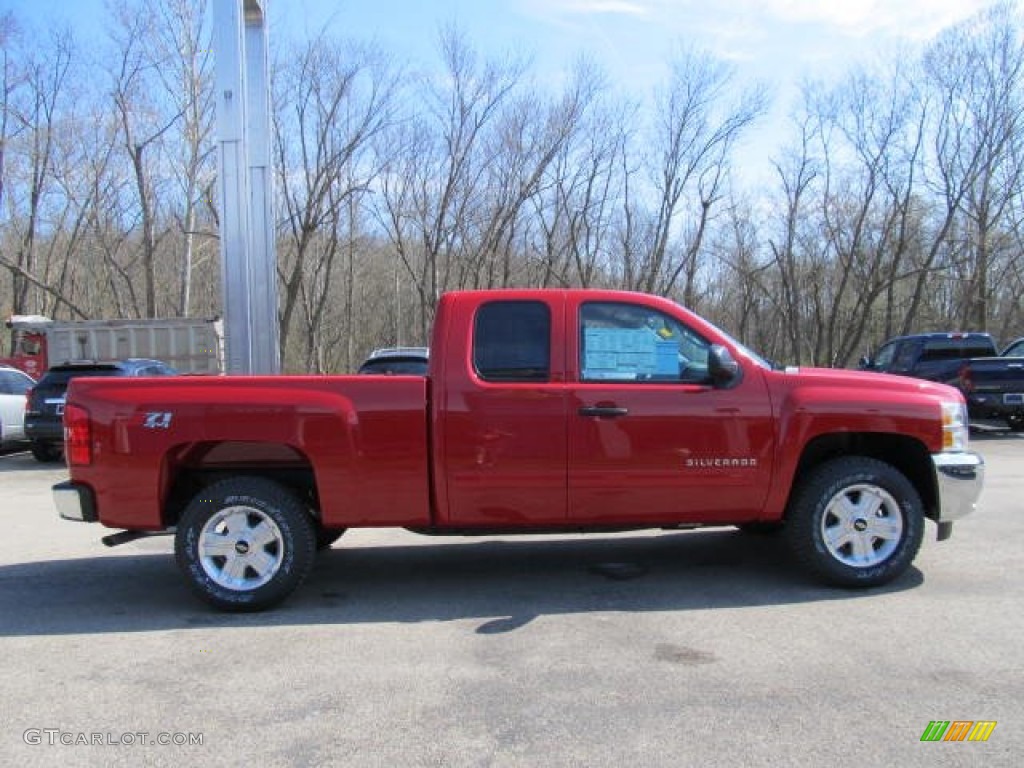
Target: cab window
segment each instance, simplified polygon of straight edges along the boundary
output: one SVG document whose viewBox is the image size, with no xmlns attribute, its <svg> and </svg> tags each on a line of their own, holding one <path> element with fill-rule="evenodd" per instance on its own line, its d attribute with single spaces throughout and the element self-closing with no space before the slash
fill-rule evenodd
<svg viewBox="0 0 1024 768">
<path fill-rule="evenodd" d="M 550 377 L 551 322 L 550 311 L 545 303 L 533 301 L 488 302 L 479 308 L 474 324 L 473 363 L 478 376 L 485 381 L 506 382 L 533 382 L 548 381 Z"/>
<path fill-rule="evenodd" d="M 709 383 L 708 364 L 710 343 L 672 317 L 657 310 L 630 304 L 610 302 L 592 302 L 582 305 L 580 312 L 580 353 L 579 368 L 582 381 Z"/>
<path fill-rule="evenodd" d="M 918 359 L 920 352 L 920 347 L 918 343 L 912 341 L 902 343 L 899 348 L 898 352 L 894 357 L 890 370 L 899 373 L 906 373 L 911 371 Z"/>
</svg>

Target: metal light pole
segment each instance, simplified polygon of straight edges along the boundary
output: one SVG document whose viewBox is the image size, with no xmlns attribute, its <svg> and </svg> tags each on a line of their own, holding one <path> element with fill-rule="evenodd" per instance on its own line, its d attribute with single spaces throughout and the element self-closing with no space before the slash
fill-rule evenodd
<svg viewBox="0 0 1024 768">
<path fill-rule="evenodd" d="M 276 259 L 274 225 L 268 42 L 265 7 L 267 0 L 213 0 L 213 18 L 219 169 L 220 235 L 225 321 L 225 368 L 228 373 L 276 374 L 280 372 Z"/>
</svg>

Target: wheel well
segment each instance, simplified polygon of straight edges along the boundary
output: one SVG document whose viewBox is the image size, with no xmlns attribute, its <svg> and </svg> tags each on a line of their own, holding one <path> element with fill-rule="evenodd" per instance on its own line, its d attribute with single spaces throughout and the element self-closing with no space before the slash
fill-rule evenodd
<svg viewBox="0 0 1024 768">
<path fill-rule="evenodd" d="M 911 482 L 919 494 L 926 516 L 935 517 L 938 502 L 930 453 L 920 441 L 904 435 L 884 433 L 838 433 L 816 437 L 806 446 L 799 462 L 790 494 L 790 500 L 802 479 L 817 466 L 834 458 L 853 455 L 871 457 L 894 466 Z"/>
<path fill-rule="evenodd" d="M 169 481 L 163 507 L 163 522 L 165 526 L 175 526 L 190 501 L 205 488 L 214 483 L 228 478 L 249 475 L 271 480 L 289 489 L 305 502 L 314 518 L 319 518 L 320 505 L 313 466 L 306 455 L 289 446 L 238 442 L 197 444 L 183 447 L 173 452 L 166 465 Z"/>
</svg>

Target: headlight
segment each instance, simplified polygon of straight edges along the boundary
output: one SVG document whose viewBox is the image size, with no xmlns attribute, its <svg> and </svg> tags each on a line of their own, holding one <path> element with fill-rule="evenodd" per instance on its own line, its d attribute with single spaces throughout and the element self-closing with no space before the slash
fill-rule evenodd
<svg viewBox="0 0 1024 768">
<path fill-rule="evenodd" d="M 962 452 L 968 450 L 969 426 L 966 404 L 962 401 L 956 402 L 945 402 L 941 403 L 942 417 L 943 441 L 942 452 Z"/>
</svg>

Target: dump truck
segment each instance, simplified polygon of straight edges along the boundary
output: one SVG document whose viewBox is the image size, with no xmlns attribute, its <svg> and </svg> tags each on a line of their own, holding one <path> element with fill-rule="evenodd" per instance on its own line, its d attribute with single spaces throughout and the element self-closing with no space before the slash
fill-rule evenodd
<svg viewBox="0 0 1024 768">
<path fill-rule="evenodd" d="M 37 379 L 52 366 L 85 360 L 106 362 L 135 358 L 151 358 L 163 361 L 185 374 L 217 374 L 223 372 L 223 326 L 220 318 L 176 318 L 57 321 L 42 316 L 14 315 L 5 323 L 10 330 L 10 357 L 0 358 L 0 362 L 19 369 Z"/>
</svg>

